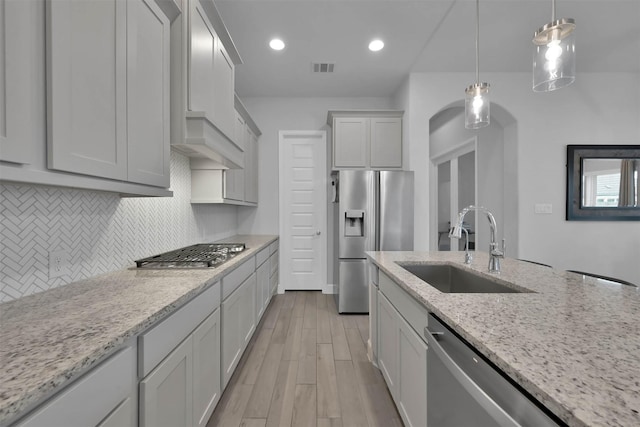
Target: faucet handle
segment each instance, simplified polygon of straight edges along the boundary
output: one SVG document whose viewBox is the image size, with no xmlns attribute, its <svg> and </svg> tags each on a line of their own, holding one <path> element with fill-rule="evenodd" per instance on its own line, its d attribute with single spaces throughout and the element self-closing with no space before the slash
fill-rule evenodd
<svg viewBox="0 0 640 427">
<path fill-rule="evenodd" d="M 506 240 L 504 237 L 502 240 L 502 256 L 505 257 L 506 255 Z"/>
</svg>

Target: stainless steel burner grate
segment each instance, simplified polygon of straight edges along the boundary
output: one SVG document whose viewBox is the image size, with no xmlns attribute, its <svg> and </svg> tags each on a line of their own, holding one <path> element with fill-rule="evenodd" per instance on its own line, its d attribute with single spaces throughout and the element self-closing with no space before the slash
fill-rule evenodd
<svg viewBox="0 0 640 427">
<path fill-rule="evenodd" d="M 216 267 L 232 258 L 245 249 L 245 245 L 238 243 L 217 243 L 213 244 L 197 244 L 135 261 L 138 268 L 201 268 Z"/>
</svg>

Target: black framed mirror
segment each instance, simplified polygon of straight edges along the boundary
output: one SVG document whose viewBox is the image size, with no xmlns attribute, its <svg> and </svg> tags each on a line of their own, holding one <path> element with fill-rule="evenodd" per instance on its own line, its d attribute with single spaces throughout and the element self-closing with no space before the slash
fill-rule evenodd
<svg viewBox="0 0 640 427">
<path fill-rule="evenodd" d="M 567 145 L 567 193 L 566 220 L 611 221 L 640 221 L 640 192 L 639 188 L 640 162 L 640 145 Z"/>
</svg>

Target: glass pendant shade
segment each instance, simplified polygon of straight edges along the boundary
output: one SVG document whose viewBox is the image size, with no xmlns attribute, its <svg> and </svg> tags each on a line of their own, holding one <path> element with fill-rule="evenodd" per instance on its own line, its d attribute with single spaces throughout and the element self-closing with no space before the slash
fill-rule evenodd
<svg viewBox="0 0 640 427">
<path fill-rule="evenodd" d="M 477 129 L 490 125 L 490 109 L 489 88 L 491 86 L 487 83 L 475 83 L 467 88 L 465 91 L 466 95 L 465 100 L 465 128 L 470 129 Z"/>
<path fill-rule="evenodd" d="M 546 92 L 556 90 L 571 84 L 575 79 L 575 31 L 575 20 L 565 18 L 550 23 L 539 29 L 534 35 L 533 42 L 534 46 L 533 61 L 533 90 L 537 92 Z"/>
</svg>

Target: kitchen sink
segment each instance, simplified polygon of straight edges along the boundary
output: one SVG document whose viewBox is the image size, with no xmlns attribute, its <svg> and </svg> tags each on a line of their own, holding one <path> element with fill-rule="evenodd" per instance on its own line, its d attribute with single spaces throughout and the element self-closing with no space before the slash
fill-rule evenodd
<svg viewBox="0 0 640 427">
<path fill-rule="evenodd" d="M 398 263 L 398 265 L 435 288 L 444 293 L 511 293 L 532 292 L 527 290 L 514 288 L 483 277 L 477 274 L 471 272 L 466 268 L 449 265 L 417 264 L 412 264 Z"/>
</svg>

